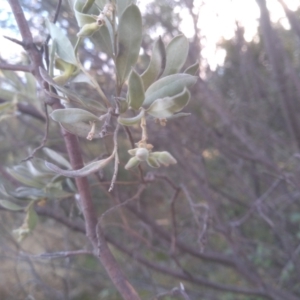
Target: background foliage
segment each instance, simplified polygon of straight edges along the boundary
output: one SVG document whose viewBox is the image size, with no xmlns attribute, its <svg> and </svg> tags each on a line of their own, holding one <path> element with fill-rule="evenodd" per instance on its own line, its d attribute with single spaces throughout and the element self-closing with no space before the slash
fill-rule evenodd
<svg viewBox="0 0 300 300">
<path fill-rule="evenodd" d="M 212 72 L 201 57 L 201 31 L 192 39 L 184 69 L 200 59 L 201 76 L 191 90 L 191 100 L 185 111 L 192 112 L 191 116 L 170 121 L 164 127 L 152 121 L 147 122 L 149 141 L 156 151 L 170 151 L 178 163 L 167 168 L 153 169 L 145 164 L 140 170 L 126 171 L 124 167 L 130 157 L 127 151 L 132 148 L 125 129 L 120 129 L 119 140 L 120 167 L 114 191 L 107 193 L 114 170 L 113 164 L 89 177 L 95 209 L 99 216 L 112 207 L 126 201 L 127 205 L 110 211 L 103 216 L 102 224 L 110 248 L 125 274 L 143 299 L 173 299 L 178 298 L 211 300 L 298 299 L 300 295 L 299 234 L 300 215 L 299 208 L 299 154 L 300 140 L 299 109 L 300 89 L 299 70 L 300 11 L 291 11 L 280 1 L 291 26 L 289 31 L 271 22 L 265 0 L 256 0 L 261 12 L 259 31 L 255 40 L 246 43 L 242 26 L 237 23 L 235 38 L 221 41 L 219 46 L 227 52 L 225 63 Z M 84 223 L 73 179 L 53 178 L 53 173 L 46 168 L 42 160 L 59 160 L 62 168 L 69 167 L 58 124 L 51 119 L 46 148 L 37 152 L 34 159 L 20 163 L 43 140 L 45 129 L 45 113 L 40 90 L 31 74 L 1 70 L 0 117 L 1 185 L 0 258 L 1 262 L 0 293 L 2 299 L 121 299 L 96 258 L 88 253 L 92 248 L 84 234 Z M 175 6 L 187 8 L 196 22 L 198 17 L 193 9 L 193 1 L 152 1 L 143 15 L 143 41 L 136 69 L 140 75 L 147 67 L 153 43 L 152 33 L 160 28 L 165 45 L 179 33 L 180 15 L 173 12 Z M 91 76 L 96 79 L 106 95 L 116 95 L 113 64 L 95 40 L 87 38 L 79 51 L 81 60 Z M 53 17 L 56 5 L 53 1 L 36 2 L 20 1 L 30 16 L 29 23 L 43 40 L 48 36 L 44 19 Z M 84 162 L 108 157 L 113 150 L 113 140 L 111 133 L 103 138 L 90 141 L 79 139 Z M 74 45 L 79 29 L 67 2 L 63 2 L 58 21 Z M 95 104 L 100 96 L 86 83 L 70 83 L 67 88 L 90 103 L 92 112 L 101 111 L 101 106 Z M 134 142 L 140 141 L 140 128 L 136 125 L 131 131 Z M 3 25 L 17 31 L 11 16 Z M 19 243 L 15 239 L 29 232 L 28 236 Z M 17 180 L 13 166 L 17 166 L 21 179 Z M 29 61 L 25 53 L 20 64 L 25 64 Z M 180 281 L 184 284 L 187 296 L 180 289 Z M 72 255 L 78 248 L 82 251 L 81 255 Z M 126 97 L 124 90 L 119 96 Z"/>
</svg>

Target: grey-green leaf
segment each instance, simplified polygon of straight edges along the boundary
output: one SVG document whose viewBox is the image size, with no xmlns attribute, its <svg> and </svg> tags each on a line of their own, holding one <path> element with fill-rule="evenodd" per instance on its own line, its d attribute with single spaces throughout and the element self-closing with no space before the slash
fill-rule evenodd
<svg viewBox="0 0 300 300">
<path fill-rule="evenodd" d="M 155 100 L 167 97 L 171 97 L 180 93 L 183 91 L 184 87 L 190 87 L 197 82 L 197 77 L 188 74 L 178 73 L 180 74 L 175 74 L 164 77 L 153 83 L 147 90 L 145 94 L 145 99 L 143 105 L 151 105 Z"/>
<path fill-rule="evenodd" d="M 145 112 L 146 111 L 142 110 L 141 111 L 137 116 L 130 118 L 118 117 L 118 122 L 123 125 L 126 126 L 130 126 L 138 124 L 143 116 L 144 116 Z"/>
<path fill-rule="evenodd" d="M 65 167 L 70 168 L 71 168 L 71 166 L 70 164 L 62 155 L 55 151 L 49 148 L 45 147 L 43 148 L 43 152 L 56 162 Z"/>
<path fill-rule="evenodd" d="M 53 111 L 50 115 L 53 120 L 59 122 L 72 124 L 71 123 L 83 122 L 94 121 L 99 121 L 98 117 L 95 115 L 85 110 L 77 108 L 68 108 L 64 109 L 58 109 Z"/>
<path fill-rule="evenodd" d="M 162 119 L 167 118 L 180 111 L 188 104 L 190 98 L 190 94 L 188 90 L 184 88 L 183 92 L 172 97 L 167 97 L 162 99 L 158 99 L 153 102 L 146 112 L 152 116 L 158 118 Z"/>
<path fill-rule="evenodd" d="M 0 200 L 0 206 L 1 206 L 6 209 L 13 211 L 19 211 L 24 209 L 20 206 L 10 201 L 6 200 Z"/>
<path fill-rule="evenodd" d="M 166 64 L 166 52 L 165 47 L 162 41 L 161 37 L 159 37 L 155 42 L 153 48 L 150 62 L 147 68 L 143 74 L 141 75 L 144 85 L 145 90 L 157 79 L 158 79 L 163 72 L 165 68 Z"/>
<path fill-rule="evenodd" d="M 199 70 L 199 63 L 197 60 L 197 62 L 187 68 L 184 72 L 185 74 L 189 74 L 193 76 L 195 76 L 196 75 L 198 70 Z"/>
<path fill-rule="evenodd" d="M 102 169 L 113 159 L 114 155 L 111 155 L 110 157 L 94 162 L 93 162 L 78 170 L 64 170 L 55 165 L 51 163 L 46 161 L 45 163 L 47 167 L 58 174 L 63 176 L 76 178 L 79 177 L 85 177 Z"/>
<path fill-rule="evenodd" d="M 144 91 L 143 83 L 141 78 L 139 74 L 133 69 L 132 70 L 129 77 L 128 86 L 128 92 L 129 106 L 136 110 L 138 110 L 142 105 L 145 98 Z"/>
<path fill-rule="evenodd" d="M 174 38 L 171 41 L 167 46 L 166 49 L 166 66 L 162 76 L 163 77 L 173 74 L 178 73 L 183 66 L 186 60 L 188 54 L 189 48 L 189 43 L 187 38 L 183 35 L 179 35 Z"/>
<path fill-rule="evenodd" d="M 117 42 L 118 50 L 116 60 L 116 64 L 118 80 L 118 85 L 122 86 L 132 68 L 135 64 L 138 58 L 142 39 L 142 19 L 140 11 L 136 5 L 132 4 L 126 8 L 124 12 L 121 16 L 119 21 Z"/>
<path fill-rule="evenodd" d="M 125 10 L 129 5 L 137 3 L 136 2 L 136 0 L 116 0 L 117 8 L 117 12 L 119 20 L 121 16 Z"/>
<path fill-rule="evenodd" d="M 67 37 L 65 33 L 58 27 L 55 24 L 51 23 L 47 20 L 47 26 L 50 32 L 51 38 L 56 41 L 56 48 L 58 56 L 65 61 L 71 64 L 76 65 L 77 65 L 77 61 L 75 56 L 73 47 L 70 41 Z"/>
<path fill-rule="evenodd" d="M 76 123 L 69 124 L 67 123 L 60 123 L 62 127 L 68 131 L 69 132 L 75 135 L 83 138 L 87 138 L 88 135 L 91 130 L 91 126 L 89 124 L 82 122 L 78 122 Z M 96 123 L 96 128 L 95 133 L 93 137 L 93 139 L 101 138 L 103 137 L 101 134 L 101 124 Z"/>
<path fill-rule="evenodd" d="M 22 183 L 28 186 L 31 186 L 37 188 L 41 188 L 45 185 L 36 178 L 32 178 L 29 173 L 29 171 L 26 172 L 25 170 L 19 168 L 15 168 L 15 170 L 13 169 L 7 169 L 7 171 L 13 178 Z"/>
</svg>

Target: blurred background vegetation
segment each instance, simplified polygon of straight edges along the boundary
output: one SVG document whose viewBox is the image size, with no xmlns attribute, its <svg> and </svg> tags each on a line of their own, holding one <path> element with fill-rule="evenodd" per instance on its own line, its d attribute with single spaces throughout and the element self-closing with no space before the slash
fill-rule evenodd
<svg viewBox="0 0 300 300">
<path fill-rule="evenodd" d="M 150 122 L 149 142 L 158 150 L 168 150 L 175 156 L 179 164 L 156 171 L 144 166 L 143 171 L 148 185 L 140 185 L 138 172 L 125 172 L 123 167 L 129 157 L 127 151 L 131 147 L 124 130 L 120 137 L 121 161 L 117 187 L 111 194 L 107 192 L 113 170 L 113 166 L 89 178 L 95 202 L 99 215 L 114 205 L 135 197 L 129 204 L 106 215 L 104 219 L 104 228 L 110 247 L 130 281 L 137 289 L 143 299 L 186 299 L 172 290 L 182 282 L 190 299 L 213 300 L 297 300 L 300 296 L 300 92 L 300 8 L 290 9 L 284 0 L 247 0 L 255 3 L 259 9 L 258 30 L 252 40 L 245 39 L 245 29 L 239 20 L 234 21 L 235 35 L 229 39 L 220 38 L 216 50 L 226 54 L 224 61 L 213 67 L 202 54 L 205 43 L 203 32 L 197 25 L 207 1 L 182 0 L 176 1 L 159 0 L 143 4 L 144 37 L 137 71 L 142 72 L 147 65 L 154 37 L 160 34 L 166 43 L 180 32 L 183 17 L 190 18 L 195 34 L 190 40 L 190 50 L 187 66 L 198 60 L 200 67 L 199 82 L 192 88 L 192 100 L 186 110 L 192 112 L 192 116 L 168 122 L 165 127 Z M 20 188 L 20 183 L 11 177 L 6 168 L 18 165 L 41 141 L 44 135 L 45 116 L 39 90 L 32 76 L 1 70 L 0 85 L 0 156 L 1 200 L 6 200 L 7 193 L 14 193 L 21 201 L 38 200 L 32 211 L 38 215 L 35 228 L 22 242 L 18 243 L 12 231 L 24 225 L 25 212 L 11 212 L 2 205 L 0 215 L 0 298 L 5 300 L 30 299 L 68 299 L 72 300 L 105 299 L 116 300 L 120 298 L 97 259 L 87 254 L 58 258 L 43 254 L 82 249 L 91 250 L 85 235 L 82 216 L 76 205 L 76 195 L 72 180 L 65 182 L 64 194 L 47 193 L 30 195 Z M 86 39 L 84 46 L 80 50 L 80 56 L 85 66 L 101 85 L 106 95 L 114 95 L 113 65 L 104 53 L 99 52 L 97 44 Z M 53 18 L 57 1 L 33 1 L 21 0 L 38 43 L 46 39 L 45 18 Z M 80 140 L 85 162 L 109 153 L 112 146 L 111 136 L 90 142 Z M 58 22 L 74 43 L 78 28 L 67 2 L 63 1 Z M 51 122 L 47 145 L 64 156 L 66 152 L 56 123 Z M 2 27 L 12 34 L 17 30 L 11 13 L 5 7 L 0 10 Z M 272 22 L 270 15 L 270 2 L 276 2 L 284 10 L 285 22 Z M 71 84 L 70 88 L 83 97 L 97 100 L 97 94 L 84 84 Z M 20 47 L 20 55 L 12 59 L 25 65 L 28 59 Z M 39 164 L 39 159 L 48 157 L 46 152 L 39 151 L 31 163 Z M 139 132 L 137 127 L 132 133 L 136 142 Z"/>
</svg>

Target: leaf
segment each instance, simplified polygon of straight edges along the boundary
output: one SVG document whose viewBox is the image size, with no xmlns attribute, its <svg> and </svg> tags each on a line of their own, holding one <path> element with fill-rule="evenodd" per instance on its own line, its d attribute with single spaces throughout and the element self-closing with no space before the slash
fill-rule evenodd
<svg viewBox="0 0 300 300">
<path fill-rule="evenodd" d="M 117 10 L 118 18 L 120 19 L 121 16 L 127 7 L 131 4 L 136 4 L 136 0 L 116 0 L 117 6 Z"/>
<path fill-rule="evenodd" d="M 51 23 L 47 20 L 46 23 L 48 28 L 50 32 L 51 38 L 56 41 L 56 48 L 58 56 L 65 61 L 71 64 L 76 65 L 77 65 L 77 61 L 75 56 L 73 47 L 71 43 L 64 32 L 58 27 L 55 24 Z"/>
<path fill-rule="evenodd" d="M 79 177 L 85 177 L 102 169 L 113 159 L 114 155 L 114 154 L 107 158 L 94 162 L 93 162 L 78 170 L 64 170 L 55 165 L 51 163 L 46 161 L 45 163 L 47 167 L 58 174 L 63 176 L 76 178 Z"/>
<path fill-rule="evenodd" d="M 142 110 L 141 111 L 137 116 L 130 118 L 118 117 L 118 122 L 122 125 L 127 126 L 131 126 L 139 123 L 143 116 L 144 116 L 145 112 L 146 111 Z"/>
<path fill-rule="evenodd" d="M 77 122 L 79 123 L 74 123 L 70 124 L 66 123 L 60 123 L 62 127 L 68 131 L 69 132 L 75 135 L 83 138 L 87 138 L 88 135 L 91 130 L 91 125 L 81 122 Z M 101 127 L 96 124 L 96 128 L 95 133 L 93 137 L 93 139 L 100 138 L 104 137 L 101 134 Z"/>
<path fill-rule="evenodd" d="M 86 24 L 87 24 L 95 22 L 95 18 L 93 16 L 83 13 L 82 12 L 83 6 L 84 8 L 85 1 L 78 1 L 78 0 L 73 2 L 74 4 L 74 9 L 75 17 L 79 26 L 82 27 Z"/>
<path fill-rule="evenodd" d="M 166 66 L 162 76 L 163 77 L 173 74 L 178 73 L 184 64 L 186 60 L 188 53 L 189 48 L 189 44 L 188 40 L 185 36 L 181 34 L 173 38 L 166 48 Z"/>
<path fill-rule="evenodd" d="M 109 21 L 103 26 L 101 26 L 99 30 L 95 32 L 91 38 L 91 40 L 97 44 L 102 51 L 106 53 L 109 57 L 114 57 L 114 53 L 113 46 L 112 37 L 108 28 L 109 28 L 110 24 Z"/>
<path fill-rule="evenodd" d="M 67 123 L 87 122 L 90 121 L 99 121 L 99 118 L 95 115 L 85 110 L 77 108 L 67 108 L 63 109 L 57 109 L 53 111 L 50 115 L 53 120 L 58 122 Z"/>
<path fill-rule="evenodd" d="M 24 209 L 20 206 L 10 201 L 6 200 L 0 200 L 0 204 L 3 208 L 13 211 L 19 211 Z"/>
<path fill-rule="evenodd" d="M 184 72 L 185 74 L 196 75 L 196 74 L 199 69 L 199 63 L 197 60 L 197 62 L 187 68 Z"/>
<path fill-rule="evenodd" d="M 166 52 L 165 47 L 162 41 L 161 37 L 159 37 L 155 42 L 153 48 L 150 62 L 147 68 L 141 76 L 143 81 L 145 90 L 157 79 L 158 79 L 163 72 L 165 68 L 166 64 Z"/>
<path fill-rule="evenodd" d="M 71 168 L 71 166 L 70 164 L 62 155 L 55 151 L 49 148 L 45 147 L 43 148 L 43 152 L 56 162 L 65 167 L 70 168 Z"/>
<path fill-rule="evenodd" d="M 178 73 L 180 74 L 175 74 L 164 77 L 153 83 L 147 90 L 145 94 L 145 99 L 143 105 L 149 105 L 155 100 L 167 97 L 171 97 L 177 94 L 181 93 L 184 87 L 189 87 L 195 84 L 197 80 L 197 77 L 188 74 Z"/>
<path fill-rule="evenodd" d="M 142 37 L 142 20 L 140 11 L 136 5 L 132 4 L 126 8 L 119 21 L 117 41 L 118 47 L 118 51 L 116 59 L 116 64 L 118 79 L 118 85 L 122 86 L 128 75 L 132 67 L 136 62 L 138 58 L 141 45 Z"/>
<path fill-rule="evenodd" d="M 7 171 L 13 178 L 22 183 L 28 186 L 31 186 L 37 188 L 41 188 L 45 185 L 36 178 L 29 177 L 29 171 L 19 167 L 15 167 L 15 169 L 7 169 Z"/>
<path fill-rule="evenodd" d="M 132 70 L 129 77 L 128 88 L 129 102 L 129 106 L 136 110 L 138 110 L 142 105 L 145 97 L 144 93 L 144 89 L 142 80 L 139 74 L 133 69 Z"/>
<path fill-rule="evenodd" d="M 124 168 L 127 170 L 137 167 L 140 163 L 140 162 L 136 157 L 132 157 L 127 163 Z"/>
<path fill-rule="evenodd" d="M 181 111 L 188 103 L 190 98 L 190 94 L 188 90 L 184 88 L 183 92 L 172 97 L 167 97 L 162 99 L 158 99 L 154 101 L 151 105 L 146 111 L 149 114 L 154 117 L 162 119 L 167 118 L 171 116 L 175 113 Z"/>
</svg>

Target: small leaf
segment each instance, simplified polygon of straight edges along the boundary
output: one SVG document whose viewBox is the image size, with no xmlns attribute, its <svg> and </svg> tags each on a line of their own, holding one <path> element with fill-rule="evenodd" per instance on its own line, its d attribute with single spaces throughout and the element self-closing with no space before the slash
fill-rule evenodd
<svg viewBox="0 0 300 300">
<path fill-rule="evenodd" d="M 161 37 L 159 37 L 155 42 L 153 48 L 150 62 L 147 68 L 143 74 L 141 75 L 144 85 L 145 90 L 156 80 L 158 79 L 163 72 L 165 68 L 166 64 L 166 52 L 165 47 L 162 41 Z"/>
<path fill-rule="evenodd" d="M 60 123 L 63 128 L 65 129 L 69 132 L 75 135 L 86 139 L 88 135 L 91 130 L 91 125 L 88 124 L 83 122 L 79 122 L 70 124 L 66 123 Z M 94 133 L 93 139 L 100 138 L 104 137 L 101 134 L 101 127 L 100 127 L 97 122 L 96 126 L 95 135 Z"/>
<path fill-rule="evenodd" d="M 181 34 L 172 39 L 171 41 L 166 48 L 166 66 L 162 76 L 163 77 L 173 74 L 178 73 L 184 64 L 186 60 L 188 53 L 189 47 L 189 43 L 187 39 L 184 35 Z"/>
<path fill-rule="evenodd" d="M 165 166 L 169 166 L 171 164 L 176 164 L 177 162 L 175 158 L 168 152 L 166 151 L 162 151 L 164 152 L 153 152 L 151 155 L 151 157 L 156 159 L 159 163 Z"/>
<path fill-rule="evenodd" d="M 57 109 L 53 111 L 50 115 L 53 120 L 59 122 L 72 124 L 71 123 L 83 122 L 94 121 L 99 121 L 99 118 L 95 115 L 85 110 L 77 108 L 67 108 L 63 109 Z"/>
<path fill-rule="evenodd" d="M 124 12 L 121 16 L 119 21 L 117 41 L 118 49 L 116 60 L 116 64 L 118 79 L 118 85 L 122 86 L 128 75 L 131 69 L 135 64 L 138 58 L 142 39 L 142 20 L 140 11 L 136 5 L 132 4 L 126 8 Z"/>
<path fill-rule="evenodd" d="M 80 1 L 76 0 L 78 1 L 74 1 L 74 9 L 75 15 L 77 22 L 80 27 L 84 26 L 86 24 L 95 22 L 95 17 L 92 16 L 81 12 L 85 4 L 85 1 Z"/>
<path fill-rule="evenodd" d="M 199 70 L 199 63 L 197 60 L 197 62 L 187 68 L 184 72 L 185 74 L 189 74 L 193 76 L 195 76 L 196 75 L 198 70 Z"/>
<path fill-rule="evenodd" d="M 102 169 L 113 159 L 114 155 L 112 155 L 107 158 L 94 162 L 93 162 L 78 170 L 64 170 L 55 165 L 51 163 L 46 161 L 45 163 L 47 167 L 58 174 L 63 176 L 76 178 L 79 177 L 85 177 Z"/>
<path fill-rule="evenodd" d="M 28 186 L 30 186 L 38 188 L 41 188 L 45 185 L 36 178 L 31 178 L 33 177 L 29 176 L 29 172 L 30 171 L 19 168 L 16 167 L 14 171 L 14 169 L 7 169 L 7 171 L 13 178 L 22 183 Z"/>
<path fill-rule="evenodd" d="M 151 105 L 146 111 L 149 114 L 154 117 L 162 119 L 170 117 L 175 113 L 181 111 L 188 103 L 190 98 L 190 94 L 188 90 L 184 88 L 183 92 L 172 97 L 167 97 L 162 99 L 158 99 L 154 101 Z"/>
<path fill-rule="evenodd" d="M 45 147 L 43 148 L 43 152 L 56 162 L 65 167 L 70 168 L 71 168 L 71 166 L 70 164 L 62 155 L 55 151 L 49 148 Z"/>
<path fill-rule="evenodd" d="M 153 83 L 147 90 L 145 94 L 145 99 L 143 105 L 150 105 L 154 100 L 167 97 L 171 97 L 182 92 L 185 87 L 189 87 L 193 85 L 197 82 L 197 77 L 186 74 L 178 73 L 180 74 L 175 74 L 164 77 Z"/>
<path fill-rule="evenodd" d="M 124 168 L 127 170 L 132 169 L 136 167 L 140 164 L 140 162 L 136 157 L 132 157 L 127 163 Z"/>
<path fill-rule="evenodd" d="M 138 110 L 142 105 L 145 97 L 144 93 L 144 89 L 142 80 L 140 76 L 136 71 L 132 69 L 132 70 L 129 77 L 128 88 L 129 102 L 129 106 L 136 110 Z"/>
<path fill-rule="evenodd" d="M 84 25 L 77 34 L 77 37 L 88 37 L 93 35 L 96 31 L 100 29 L 100 27 L 96 21 L 93 23 L 89 23 Z"/>
<path fill-rule="evenodd" d="M 98 47 L 110 57 L 114 57 L 114 53 L 113 46 L 112 37 L 109 28 L 110 24 L 108 20 L 108 23 L 104 25 L 106 26 L 101 26 L 99 30 L 94 33 L 91 39 Z"/>
<path fill-rule="evenodd" d="M 52 39 L 56 41 L 56 47 L 58 56 L 65 61 L 71 64 L 76 65 L 77 65 L 77 61 L 75 56 L 73 47 L 71 43 L 64 32 L 58 27 L 55 24 L 51 23 L 47 20 L 46 22 Z"/>
<path fill-rule="evenodd" d="M 131 118 L 118 117 L 118 122 L 122 125 L 127 126 L 131 126 L 139 123 L 141 119 L 144 115 L 145 114 L 144 110 L 140 110 L 142 111 L 136 116 Z"/>
<path fill-rule="evenodd" d="M 3 208 L 13 211 L 19 211 L 24 209 L 20 206 L 10 201 L 6 200 L 0 200 L 0 204 Z"/>
<path fill-rule="evenodd" d="M 160 167 L 160 163 L 158 161 L 152 154 L 153 153 L 151 153 L 147 161 L 147 163 L 150 167 L 154 168 L 158 168 Z"/>
</svg>

